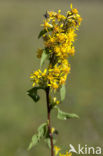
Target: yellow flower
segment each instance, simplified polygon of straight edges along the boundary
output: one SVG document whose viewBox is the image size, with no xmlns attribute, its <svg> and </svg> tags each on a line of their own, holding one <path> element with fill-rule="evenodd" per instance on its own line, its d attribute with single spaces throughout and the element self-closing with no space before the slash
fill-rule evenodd
<svg viewBox="0 0 103 156">
<path fill-rule="evenodd" d="M 52 36 L 49 40 L 49 42 L 54 43 L 55 42 L 55 38 L 53 37 Z"/>
<path fill-rule="evenodd" d="M 62 42 L 63 41 L 64 42 L 67 38 L 66 34 L 62 33 L 58 33 L 60 34 L 57 34 L 57 38 L 58 42 Z"/>
<path fill-rule="evenodd" d="M 74 14 L 78 14 L 78 10 L 75 8 L 73 9 L 72 10 L 73 15 Z"/>
<path fill-rule="evenodd" d="M 50 74 L 46 77 L 51 81 L 54 79 L 52 74 Z"/>
<path fill-rule="evenodd" d="M 54 51 L 57 53 L 61 52 L 60 51 L 60 47 L 58 45 L 54 47 Z"/>
<path fill-rule="evenodd" d="M 51 82 L 51 87 L 56 90 L 59 86 L 56 82 Z"/>
<path fill-rule="evenodd" d="M 72 156 L 72 153 L 68 153 L 67 151 L 66 156 Z"/>
<path fill-rule="evenodd" d="M 51 128 L 51 133 L 53 134 L 55 130 L 55 128 Z"/>
<path fill-rule="evenodd" d="M 73 7 L 72 4 L 72 2 L 70 5 L 71 11 Z"/>
<path fill-rule="evenodd" d="M 73 47 L 69 50 L 69 54 L 73 56 L 75 52 L 75 48 Z"/>
<path fill-rule="evenodd" d="M 59 153 L 60 149 L 59 147 L 55 146 L 54 147 L 55 155 L 57 155 Z"/>
<path fill-rule="evenodd" d="M 42 74 L 43 77 L 46 76 L 47 70 L 46 68 Z"/>
<path fill-rule="evenodd" d="M 50 36 L 50 38 L 45 42 L 45 46 L 48 47 L 52 47 L 53 46 L 55 42 L 55 38 Z"/>
<path fill-rule="evenodd" d="M 48 11 L 48 13 L 50 17 L 51 18 L 55 17 L 57 13 L 52 11 Z"/>
<path fill-rule="evenodd" d="M 74 42 L 76 34 L 75 35 L 75 31 L 72 27 L 70 30 L 69 28 L 69 32 L 67 34 L 69 42 Z"/>
<path fill-rule="evenodd" d="M 45 23 L 40 25 L 45 27 L 43 28 L 47 30 L 47 29 L 50 28 L 54 27 L 46 20 L 43 22 Z"/>
<path fill-rule="evenodd" d="M 53 31 L 55 32 L 59 32 L 60 28 L 56 25 L 54 25 L 54 27 Z"/>
<path fill-rule="evenodd" d="M 60 74 L 60 69 L 59 68 L 55 66 L 52 71 L 54 71 L 52 72 L 56 75 Z"/>
<path fill-rule="evenodd" d="M 70 72 L 70 68 L 71 69 L 69 64 L 63 64 L 62 69 L 63 72 L 67 74 Z"/>
<path fill-rule="evenodd" d="M 32 86 L 34 87 L 36 84 L 34 81 Z"/>
<path fill-rule="evenodd" d="M 55 98 L 54 96 L 53 101 L 56 102 L 56 97 Z"/>
<path fill-rule="evenodd" d="M 58 99 L 56 102 L 57 106 L 60 102 Z"/>
<path fill-rule="evenodd" d="M 66 19 L 66 17 L 65 16 L 61 14 L 61 10 L 58 10 L 58 14 L 57 12 L 56 17 L 58 20 L 58 21 Z"/>
<path fill-rule="evenodd" d="M 58 105 L 60 102 L 60 101 L 55 98 L 57 97 L 54 97 L 53 100 L 54 103 Z"/>
<path fill-rule="evenodd" d="M 63 154 L 59 153 L 59 156 L 65 156 L 67 155 Z"/>
<path fill-rule="evenodd" d="M 66 79 L 63 77 L 61 77 L 60 82 L 61 85 L 65 83 Z"/>
<path fill-rule="evenodd" d="M 47 81 L 47 69 L 43 70 L 45 71 L 43 73 L 40 69 L 34 72 L 34 73 L 30 75 L 30 77 L 33 81 L 33 86 L 41 84 L 44 85 L 42 84 L 47 83 L 44 81 Z"/>
<path fill-rule="evenodd" d="M 78 17 L 78 22 L 80 26 L 82 19 L 81 17 Z"/>
</svg>

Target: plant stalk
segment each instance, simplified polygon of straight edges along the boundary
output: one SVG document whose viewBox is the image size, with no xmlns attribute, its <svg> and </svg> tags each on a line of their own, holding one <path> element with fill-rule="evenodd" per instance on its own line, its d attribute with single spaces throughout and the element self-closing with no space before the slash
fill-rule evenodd
<svg viewBox="0 0 103 156">
<path fill-rule="evenodd" d="M 49 95 L 50 89 L 48 86 L 46 89 L 46 96 L 47 106 L 47 110 L 48 124 L 48 128 L 50 140 L 51 148 L 51 156 L 54 156 L 54 149 L 53 140 L 53 136 L 51 130 L 51 120 L 50 113 L 51 111 L 50 106 Z"/>
</svg>

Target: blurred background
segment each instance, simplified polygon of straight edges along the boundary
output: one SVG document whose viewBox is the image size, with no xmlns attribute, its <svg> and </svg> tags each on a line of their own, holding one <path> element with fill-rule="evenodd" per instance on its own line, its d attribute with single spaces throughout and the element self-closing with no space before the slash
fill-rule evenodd
<svg viewBox="0 0 103 156">
<path fill-rule="evenodd" d="M 76 48 L 76 54 L 71 60 L 72 71 L 67 82 L 67 91 L 66 98 L 64 102 L 61 106 L 62 110 L 78 114 L 81 118 L 77 120 L 60 121 L 56 119 L 56 112 L 54 112 L 53 117 L 53 124 L 59 131 L 59 136 L 57 136 L 57 145 L 65 145 L 69 146 L 70 143 L 77 147 L 78 144 L 92 146 L 99 146 L 103 147 L 103 77 L 103 1 L 97 0 L 57 0 L 53 1 L 47 0 L 0 0 L 0 156 L 41 156 L 41 152 L 43 156 L 50 155 L 49 151 L 46 145 L 43 141 L 37 146 L 29 152 L 27 152 L 27 148 L 32 136 L 36 131 L 37 127 L 46 120 L 47 115 L 46 113 L 45 96 L 43 92 L 40 91 L 41 99 L 38 103 L 34 103 L 26 94 L 26 91 L 31 88 L 32 84 L 30 81 L 29 76 L 32 71 L 38 69 L 39 65 L 39 61 L 36 57 L 36 49 L 42 47 L 42 40 L 38 40 L 37 37 L 40 30 L 40 24 L 41 24 L 46 10 L 56 10 L 61 9 L 64 14 L 69 8 L 71 1 L 74 7 L 78 8 L 83 19 L 80 29 L 78 33 L 78 38 L 75 44 Z"/>
</svg>

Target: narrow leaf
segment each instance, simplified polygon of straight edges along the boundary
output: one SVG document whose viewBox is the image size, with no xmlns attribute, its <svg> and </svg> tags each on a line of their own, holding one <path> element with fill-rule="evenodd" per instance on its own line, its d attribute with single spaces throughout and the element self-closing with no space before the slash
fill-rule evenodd
<svg viewBox="0 0 103 156">
<path fill-rule="evenodd" d="M 33 135 L 32 140 L 28 148 L 28 150 L 29 150 L 36 145 L 38 144 L 36 143 L 39 143 L 42 138 L 46 135 L 47 129 L 47 123 L 43 123 L 38 129 L 37 132 L 38 133 Z"/>
<path fill-rule="evenodd" d="M 46 138 L 45 141 L 46 142 L 48 147 L 51 148 L 50 138 Z"/>
<path fill-rule="evenodd" d="M 38 136 L 39 138 L 43 137 L 46 133 L 47 129 L 47 123 L 43 123 L 38 129 L 37 132 L 38 130 Z"/>
<path fill-rule="evenodd" d="M 28 150 L 29 150 L 38 143 L 39 139 L 38 141 L 38 136 L 37 135 L 33 135 L 31 143 L 29 145 Z"/>
<path fill-rule="evenodd" d="M 48 56 L 48 55 L 46 51 L 47 50 L 44 50 L 41 57 L 40 67 L 42 67 L 42 66 L 47 58 Z"/>
<path fill-rule="evenodd" d="M 66 90 L 65 85 L 62 85 L 61 89 L 60 87 L 60 92 L 61 100 L 62 102 L 65 98 Z"/>
<path fill-rule="evenodd" d="M 48 30 L 44 29 L 42 30 L 41 30 L 38 36 L 38 39 L 46 33 L 47 31 Z"/>
<path fill-rule="evenodd" d="M 79 116 L 73 113 L 68 113 L 62 111 L 62 109 L 61 111 L 59 107 L 56 107 L 58 111 L 57 118 L 61 120 L 65 120 L 73 118 L 79 118 Z"/>
<path fill-rule="evenodd" d="M 42 37 L 44 34 L 53 30 L 53 28 L 49 28 L 48 30 L 45 29 L 41 30 L 38 36 L 38 39 Z"/>
</svg>

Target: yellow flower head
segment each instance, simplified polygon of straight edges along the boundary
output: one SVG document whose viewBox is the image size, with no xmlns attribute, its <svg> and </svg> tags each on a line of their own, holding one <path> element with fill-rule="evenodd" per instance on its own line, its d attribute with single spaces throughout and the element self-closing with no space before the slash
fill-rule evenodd
<svg viewBox="0 0 103 156">
<path fill-rule="evenodd" d="M 69 50 L 69 54 L 73 56 L 75 53 L 75 48 L 73 47 Z"/>
<path fill-rule="evenodd" d="M 52 20 L 57 14 L 57 13 L 53 11 L 48 11 L 49 16 Z"/>
<path fill-rule="evenodd" d="M 46 83 L 47 79 L 47 69 L 44 69 L 43 73 L 40 69 L 36 71 L 31 74 L 30 77 L 31 78 L 33 82 L 33 86 L 41 84 L 42 85 Z"/>
<path fill-rule="evenodd" d="M 75 8 L 73 9 L 72 10 L 73 15 L 74 14 L 78 14 L 78 10 Z"/>
<path fill-rule="evenodd" d="M 55 155 L 57 155 L 61 149 L 59 147 L 55 146 L 54 147 Z"/>
<path fill-rule="evenodd" d="M 53 134 L 55 130 L 55 128 L 51 128 L 51 133 Z"/>
<path fill-rule="evenodd" d="M 66 156 L 72 156 L 72 153 L 70 153 L 66 152 Z"/>
<path fill-rule="evenodd" d="M 51 83 L 49 84 L 54 90 L 58 89 L 59 85 L 55 82 L 51 81 Z"/>
<path fill-rule="evenodd" d="M 73 7 L 72 4 L 72 2 L 70 5 L 71 11 Z"/>
<path fill-rule="evenodd" d="M 45 19 L 44 24 L 40 25 L 44 27 L 44 29 L 48 30 L 46 29 L 51 28 L 53 27 L 52 24 L 51 24 L 47 21 Z"/>
</svg>

